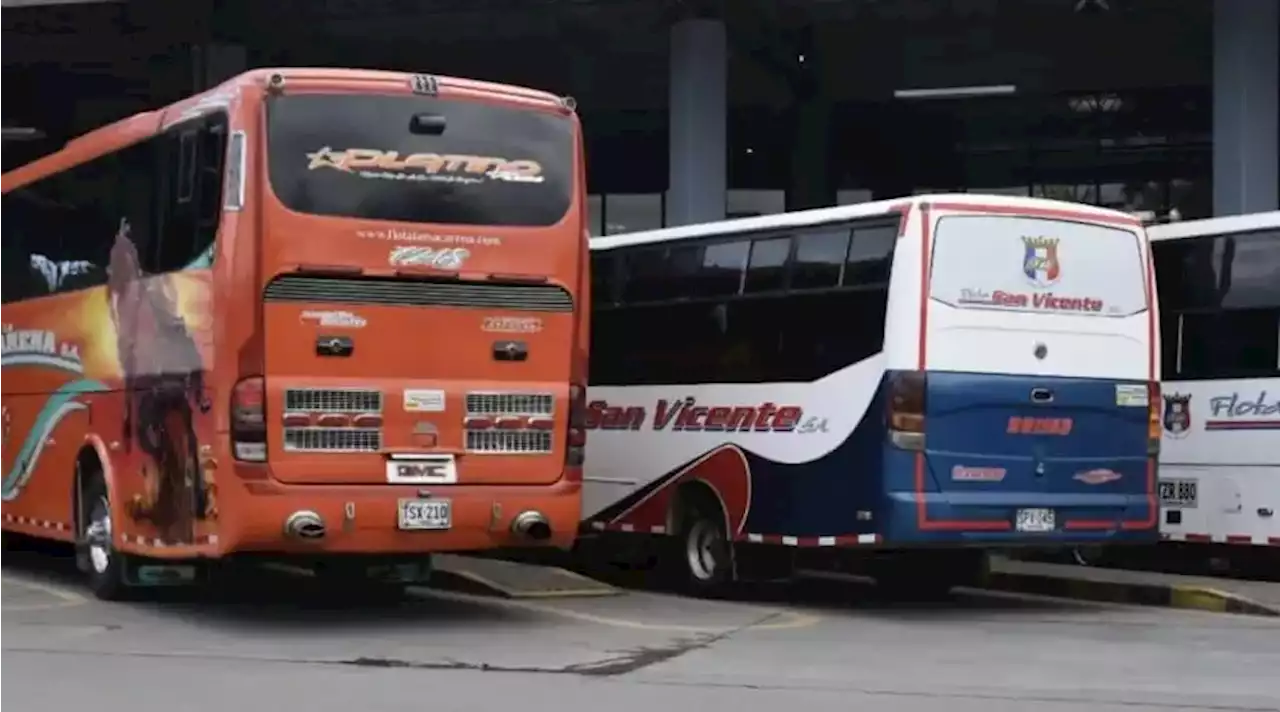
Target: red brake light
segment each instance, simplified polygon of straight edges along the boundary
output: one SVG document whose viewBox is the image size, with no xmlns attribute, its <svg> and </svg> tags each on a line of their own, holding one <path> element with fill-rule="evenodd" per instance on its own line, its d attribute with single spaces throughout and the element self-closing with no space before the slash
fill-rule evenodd
<svg viewBox="0 0 1280 712">
<path fill-rule="evenodd" d="M 265 415 L 265 382 L 261 376 L 243 378 L 233 386 L 231 398 L 231 436 L 234 456 L 240 461 L 261 462 L 266 461 Z"/>
</svg>

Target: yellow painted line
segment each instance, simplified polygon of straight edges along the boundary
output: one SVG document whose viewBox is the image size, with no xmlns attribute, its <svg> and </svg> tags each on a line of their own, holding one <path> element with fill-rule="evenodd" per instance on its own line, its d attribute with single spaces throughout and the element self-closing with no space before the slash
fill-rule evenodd
<svg viewBox="0 0 1280 712">
<path fill-rule="evenodd" d="M 1222 613 L 1227 611 L 1228 603 L 1234 597 L 1227 593 L 1213 588 L 1192 586 L 1173 586 L 1170 591 L 1170 603 L 1171 607 Z"/>
<path fill-rule="evenodd" d="M 58 586 L 5 573 L 0 579 L 5 583 L 14 585 L 51 596 L 57 600 L 47 603 L 25 604 L 4 604 L 0 609 L 7 613 L 13 611 L 20 612 L 48 610 L 84 605 L 88 603 L 88 599 L 80 594 Z"/>
<path fill-rule="evenodd" d="M 604 616 L 557 606 L 551 606 L 523 600 L 497 598 L 424 588 L 415 586 L 408 589 L 412 594 L 422 597 L 481 605 L 496 606 L 542 613 L 605 626 L 637 630 L 702 634 L 722 634 L 737 630 L 779 630 L 805 628 L 816 624 L 821 618 L 815 615 L 782 609 L 764 609 L 763 621 L 755 624 L 710 627 L 665 623 L 653 623 L 631 619 Z"/>
</svg>

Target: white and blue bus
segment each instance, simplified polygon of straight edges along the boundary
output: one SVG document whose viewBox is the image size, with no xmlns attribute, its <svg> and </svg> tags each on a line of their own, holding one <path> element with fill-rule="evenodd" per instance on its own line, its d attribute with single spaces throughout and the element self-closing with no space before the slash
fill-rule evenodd
<svg viewBox="0 0 1280 712">
<path fill-rule="evenodd" d="M 1140 219 L 1125 213 L 1053 200 L 971 195 L 932 195 L 686 226 L 592 239 L 593 311 L 583 537 L 651 537 L 662 558 L 694 592 L 708 592 L 732 580 L 799 561 L 862 562 L 887 587 L 946 588 L 977 574 L 991 548 L 1154 542 L 1157 536 L 1156 458 L 1160 442 L 1159 335 L 1149 245 Z"/>
<path fill-rule="evenodd" d="M 1149 227 L 1158 281 L 1163 339 L 1163 390 L 1162 421 L 1164 429 L 1159 487 L 1163 509 L 1161 532 L 1165 539 L 1192 544 L 1211 553 L 1269 562 L 1274 572 L 1280 548 L 1280 211 L 1176 223 Z"/>
</svg>

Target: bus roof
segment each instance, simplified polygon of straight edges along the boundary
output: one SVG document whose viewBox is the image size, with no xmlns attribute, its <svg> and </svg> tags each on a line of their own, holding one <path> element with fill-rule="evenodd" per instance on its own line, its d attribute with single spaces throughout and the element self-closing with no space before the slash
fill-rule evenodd
<svg viewBox="0 0 1280 712">
<path fill-rule="evenodd" d="M 1132 222 L 1136 227 L 1141 222 L 1131 214 L 1094 206 L 1046 199 L 970 193 L 958 194 L 926 194 L 840 206 L 781 213 L 665 228 L 591 239 L 591 249 L 604 250 L 643 244 L 685 240 L 726 234 L 758 232 L 782 229 L 806 227 L 903 212 L 921 203 L 942 203 L 1036 210 L 1066 210 L 1087 215 L 1095 215 L 1109 222 Z"/>
<path fill-rule="evenodd" d="M 1151 241 L 1191 238 L 1206 235 L 1216 235 L 1243 232 L 1280 227 L 1280 211 L 1270 211 L 1257 213 L 1170 223 L 1148 226 L 1147 231 Z"/>
</svg>

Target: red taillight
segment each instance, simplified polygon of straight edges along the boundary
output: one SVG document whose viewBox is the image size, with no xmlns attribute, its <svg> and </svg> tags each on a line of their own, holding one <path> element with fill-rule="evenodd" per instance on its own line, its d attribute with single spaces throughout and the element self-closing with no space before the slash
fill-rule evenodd
<svg viewBox="0 0 1280 712">
<path fill-rule="evenodd" d="M 586 386 L 578 384 L 571 384 L 569 393 L 570 405 L 566 455 L 566 465 L 572 467 L 581 467 L 585 460 L 585 453 L 586 433 L 585 429 L 586 417 Z"/>
<path fill-rule="evenodd" d="M 266 458 L 265 413 L 265 385 L 263 377 L 254 377 L 243 378 L 234 386 L 231 397 L 231 437 L 234 455 L 237 460 L 252 462 L 264 462 Z"/>
<path fill-rule="evenodd" d="M 927 381 L 924 371 L 897 372 L 890 377 L 886 408 L 887 407 L 886 419 L 890 438 L 894 445 L 903 449 L 916 450 L 924 450 L 925 434 L 925 399 Z"/>
<path fill-rule="evenodd" d="M 1160 448 L 1163 430 L 1161 407 L 1162 400 L 1161 395 L 1161 388 L 1159 382 L 1148 382 L 1148 451 L 1150 455 L 1158 455 Z"/>
</svg>

